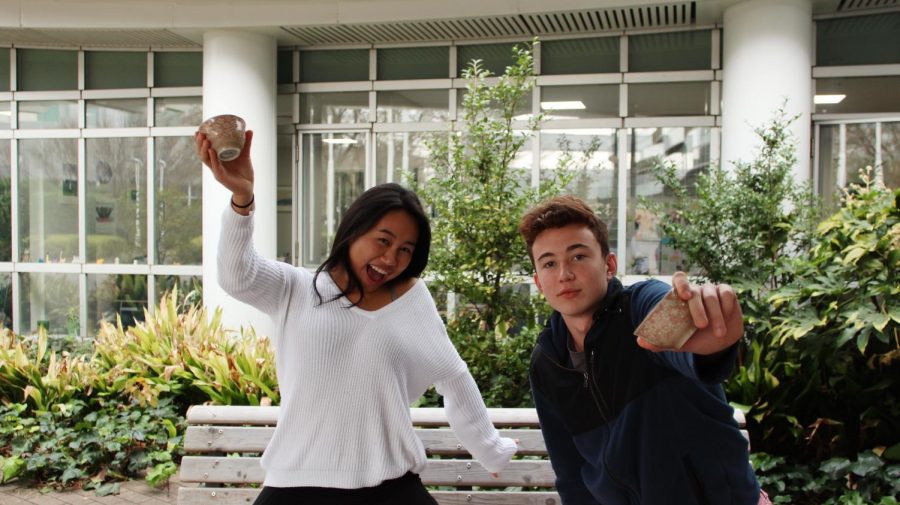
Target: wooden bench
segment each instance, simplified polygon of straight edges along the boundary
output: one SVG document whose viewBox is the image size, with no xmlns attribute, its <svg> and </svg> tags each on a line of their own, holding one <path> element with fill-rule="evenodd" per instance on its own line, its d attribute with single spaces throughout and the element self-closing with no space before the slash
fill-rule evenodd
<svg viewBox="0 0 900 505">
<path fill-rule="evenodd" d="M 560 499 L 554 488 L 555 480 L 534 409 L 488 409 L 490 418 L 503 436 L 520 439 L 517 457 L 495 478 L 467 453 L 449 427 L 443 408 L 412 408 L 411 414 L 416 433 L 422 441 L 429 459 L 421 478 L 425 485 L 449 487 L 454 489 L 430 491 L 440 505 L 560 505 Z M 279 407 L 192 406 L 187 413 L 188 427 L 184 441 L 186 455 L 182 459 L 180 475 L 181 486 L 178 493 L 178 505 L 251 505 L 261 489 L 246 484 L 262 484 L 265 474 L 258 461 L 274 431 Z M 744 415 L 735 410 L 735 419 L 744 427 Z"/>
</svg>

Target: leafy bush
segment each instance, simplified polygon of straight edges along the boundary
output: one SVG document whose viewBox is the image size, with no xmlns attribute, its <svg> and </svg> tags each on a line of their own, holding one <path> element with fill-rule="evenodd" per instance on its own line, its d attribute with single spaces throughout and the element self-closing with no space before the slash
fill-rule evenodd
<svg viewBox="0 0 900 505">
<path fill-rule="evenodd" d="M 851 185 L 843 196 L 839 210 L 819 225 L 813 247 L 790 263 L 787 272 L 793 281 L 772 292 L 768 299 L 775 310 L 771 336 L 778 349 L 768 365 L 781 380 L 769 398 L 789 406 L 799 425 L 807 428 L 804 433 L 808 453 L 813 456 L 833 454 L 850 457 L 867 448 L 896 444 L 900 453 L 900 296 L 900 190 L 891 191 L 872 181 L 870 172 L 862 172 L 862 185 Z"/>
<path fill-rule="evenodd" d="M 40 486 L 56 488 L 78 485 L 86 489 L 96 488 L 99 495 L 118 491 L 116 481 L 137 477 L 147 470 L 150 483 L 162 482 L 175 472 L 173 455 L 178 456 L 183 452 L 181 435 L 187 426 L 170 400 L 162 400 L 157 407 L 143 406 L 137 403 L 127 404 L 73 401 L 54 404 L 51 409 L 28 414 L 27 405 L 14 403 L 0 406 L 0 464 L 3 470 L 1 482 L 7 482 L 15 479 Z"/>
<path fill-rule="evenodd" d="M 529 142 L 542 117 L 530 117 L 526 133 L 515 131 L 512 125 L 519 105 L 525 101 L 534 85 L 532 52 L 529 46 L 514 47 L 515 63 L 492 85 L 487 84 L 488 73 L 477 59 L 463 71 L 468 86 L 461 105 L 460 129 L 451 133 L 434 136 L 429 144 L 433 176 L 426 181 L 412 183 L 432 211 L 433 240 L 429 269 L 436 279 L 431 285 L 435 293 L 453 292 L 456 298 L 456 308 L 448 314 L 448 333 L 466 361 L 489 406 L 514 407 L 530 405 L 527 377 L 528 360 L 537 332 L 539 315 L 546 313 L 545 306 L 526 287 L 518 286 L 531 272 L 531 264 L 518 231 L 518 222 L 523 213 L 537 202 L 562 192 L 572 177 L 567 169 L 572 157 L 563 156 L 563 164 L 541 181 L 539 187 L 532 187 L 530 170 L 516 169 L 512 163 L 519 150 Z"/>
<path fill-rule="evenodd" d="M 266 339 L 260 339 L 251 331 L 234 334 L 221 327 L 221 310 L 216 310 L 210 318 L 205 307 L 198 305 L 179 306 L 177 289 L 164 296 L 155 312 L 145 311 L 144 321 L 124 329 L 120 319 L 115 326 L 104 322 L 96 337 L 94 360 L 98 365 L 101 381 L 96 385 L 99 395 L 130 398 L 142 404 L 155 405 L 161 397 L 173 397 L 183 409 L 192 404 L 210 401 L 219 404 L 258 405 L 263 402 L 279 402 L 273 355 Z"/>
<path fill-rule="evenodd" d="M 10 329 L 0 328 L 0 401 L 27 403 L 30 407 L 39 411 L 46 411 L 56 404 L 87 397 L 96 381 L 96 373 L 84 355 L 76 355 L 50 348 L 46 331 L 42 327 L 36 336 L 25 337 L 15 335 Z"/>
</svg>

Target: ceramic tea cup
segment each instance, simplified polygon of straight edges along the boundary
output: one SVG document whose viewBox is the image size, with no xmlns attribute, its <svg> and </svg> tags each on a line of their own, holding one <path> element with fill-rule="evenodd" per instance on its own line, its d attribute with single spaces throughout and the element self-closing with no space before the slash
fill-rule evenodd
<svg viewBox="0 0 900 505">
<path fill-rule="evenodd" d="M 223 114 L 212 117 L 206 120 L 200 125 L 199 130 L 201 133 L 205 134 L 212 147 L 216 152 L 220 161 L 231 161 L 238 157 L 244 146 L 246 125 L 244 120 L 239 116 L 228 114 Z"/>
</svg>

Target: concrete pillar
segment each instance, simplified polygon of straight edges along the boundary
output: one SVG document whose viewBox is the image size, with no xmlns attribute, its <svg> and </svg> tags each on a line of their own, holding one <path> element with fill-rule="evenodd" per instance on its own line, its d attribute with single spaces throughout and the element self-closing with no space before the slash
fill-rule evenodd
<svg viewBox="0 0 900 505">
<path fill-rule="evenodd" d="M 768 121 L 787 98 L 786 112 L 788 117 L 799 114 L 791 129 L 797 143 L 797 165 L 795 169 L 795 180 L 806 181 L 810 179 L 810 158 L 812 91 L 813 39 L 812 5 L 810 0 L 748 0 L 726 9 L 724 16 L 723 39 L 722 140 L 722 162 L 725 167 L 733 166 L 734 160 L 749 161 L 757 151 L 760 142 L 753 130 Z"/>
<path fill-rule="evenodd" d="M 215 30 L 204 33 L 203 66 L 203 119 L 216 115 L 228 113 L 240 116 L 246 120 L 248 129 L 255 131 L 251 153 L 255 174 L 255 199 L 256 203 L 254 243 L 256 250 L 265 257 L 274 259 L 276 255 L 276 62 L 277 47 L 275 39 L 267 35 L 233 30 Z M 221 306 L 223 310 L 222 322 L 227 327 L 253 326 L 259 336 L 273 336 L 273 326 L 268 316 L 228 296 L 217 283 L 217 256 L 222 212 L 228 205 L 231 193 L 215 180 L 210 171 L 204 167 L 203 184 L 203 278 L 204 302 L 211 310 Z"/>
</svg>

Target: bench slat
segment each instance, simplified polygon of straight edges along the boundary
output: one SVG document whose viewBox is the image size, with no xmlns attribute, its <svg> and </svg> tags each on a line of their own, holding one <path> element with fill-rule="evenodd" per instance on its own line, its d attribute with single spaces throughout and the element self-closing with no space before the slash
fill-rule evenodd
<svg viewBox="0 0 900 505">
<path fill-rule="evenodd" d="M 504 487 L 513 486 L 554 487 L 555 475 L 549 462 L 545 460 L 516 460 L 509 463 L 501 473 L 499 478 L 495 478 L 477 462 L 469 460 L 440 460 L 430 459 L 421 475 L 422 481 L 427 485 Z M 211 457 L 183 456 L 180 477 L 181 482 L 210 483 L 262 483 L 266 474 L 259 464 L 259 458 L 247 457 Z"/>
<path fill-rule="evenodd" d="M 440 505 L 558 505 L 562 502 L 556 492 L 506 492 L 474 491 L 470 492 L 434 491 L 430 493 Z M 261 489 L 241 488 L 193 488 L 181 487 L 178 492 L 178 505 L 248 505 L 253 503 Z"/>
<path fill-rule="evenodd" d="M 274 427 L 196 426 L 189 426 L 186 432 L 184 444 L 185 451 L 189 453 L 222 452 L 228 453 L 237 452 L 241 453 L 254 452 L 260 453 L 264 451 L 274 433 Z M 468 454 L 451 429 L 416 429 L 415 432 L 422 441 L 427 453 L 431 455 L 453 455 Z M 500 430 L 501 436 L 518 439 L 519 443 L 518 455 L 546 455 L 546 448 L 540 430 Z"/>
</svg>

